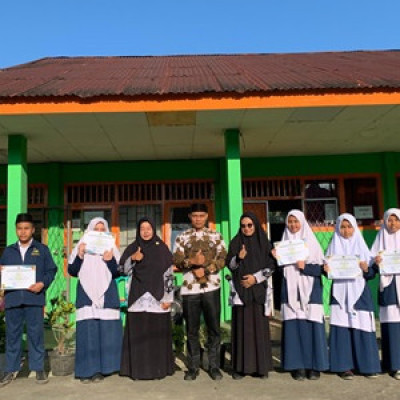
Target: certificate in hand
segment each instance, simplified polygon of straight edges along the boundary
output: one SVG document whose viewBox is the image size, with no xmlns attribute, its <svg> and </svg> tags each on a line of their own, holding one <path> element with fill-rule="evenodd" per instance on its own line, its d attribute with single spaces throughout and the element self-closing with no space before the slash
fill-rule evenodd
<svg viewBox="0 0 400 400">
<path fill-rule="evenodd" d="M 111 233 L 92 231 L 85 233 L 84 238 L 83 236 L 83 241 L 86 245 L 86 252 L 90 254 L 94 254 L 103 255 L 105 251 L 111 250 L 115 244 L 115 240 Z"/>
<path fill-rule="evenodd" d="M 306 260 L 309 254 L 308 248 L 306 244 L 303 240 L 289 240 L 285 241 L 275 242 L 274 244 L 276 251 L 276 258 L 279 266 L 291 264 L 295 264 L 298 261 Z"/>
<path fill-rule="evenodd" d="M 32 285 L 36 283 L 36 265 L 3 265 L 1 272 L 1 288 L 4 290 L 27 289 Z"/>
<path fill-rule="evenodd" d="M 382 260 L 380 264 L 380 274 L 383 275 L 391 275 L 400 274 L 400 252 L 396 251 L 383 251 L 380 255 L 382 259 Z"/>
<path fill-rule="evenodd" d="M 334 255 L 327 258 L 327 263 L 330 269 L 328 273 L 328 279 L 354 279 L 361 275 L 362 273 L 359 263 L 360 262 L 359 257 L 355 256 Z"/>
</svg>

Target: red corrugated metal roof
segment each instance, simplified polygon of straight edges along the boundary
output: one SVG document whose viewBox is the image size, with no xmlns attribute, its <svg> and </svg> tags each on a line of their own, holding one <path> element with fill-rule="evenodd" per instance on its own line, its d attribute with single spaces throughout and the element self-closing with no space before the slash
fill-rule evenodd
<svg viewBox="0 0 400 400">
<path fill-rule="evenodd" d="M 400 51 L 371 51 L 277 54 L 204 55 L 137 57 L 65 57 L 47 58 L 0 70 L 0 98 L 25 97 L 43 97 L 76 96 L 82 98 L 101 96 L 186 95 L 190 94 L 237 93 L 268 93 L 280 91 L 335 90 L 396 89 L 400 88 Z"/>
</svg>

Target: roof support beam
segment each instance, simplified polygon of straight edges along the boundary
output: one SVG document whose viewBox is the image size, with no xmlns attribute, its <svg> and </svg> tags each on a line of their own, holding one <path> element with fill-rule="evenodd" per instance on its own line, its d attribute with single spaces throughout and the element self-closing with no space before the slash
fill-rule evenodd
<svg viewBox="0 0 400 400">
<path fill-rule="evenodd" d="M 27 212 L 28 183 L 27 174 L 27 140 L 25 136 L 21 135 L 13 135 L 8 137 L 8 176 L 7 199 L 7 245 L 14 243 L 17 239 L 15 228 L 15 221 L 17 214 Z"/>
</svg>

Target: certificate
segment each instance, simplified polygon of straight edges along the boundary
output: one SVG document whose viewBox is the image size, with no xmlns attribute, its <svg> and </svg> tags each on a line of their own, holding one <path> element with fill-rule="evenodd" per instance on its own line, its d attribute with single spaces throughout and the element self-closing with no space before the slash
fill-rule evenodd
<svg viewBox="0 0 400 400">
<path fill-rule="evenodd" d="M 32 285 L 36 283 L 36 265 L 3 265 L 1 273 L 1 288 L 5 290 L 23 289 L 27 289 Z"/>
<path fill-rule="evenodd" d="M 328 273 L 328 279 L 354 279 L 361 275 L 362 271 L 359 264 L 360 260 L 357 256 L 352 256 L 334 255 L 327 258 L 327 263 L 330 269 Z"/>
<path fill-rule="evenodd" d="M 383 275 L 389 275 L 400 274 L 400 252 L 396 251 L 383 251 L 380 255 L 382 259 L 382 260 L 379 266 L 380 266 L 380 274 Z"/>
<path fill-rule="evenodd" d="M 295 264 L 298 261 L 306 260 L 309 254 L 308 248 L 306 244 L 303 240 L 289 240 L 285 241 L 275 242 L 274 244 L 276 251 L 276 258 L 279 266 L 291 264 Z"/>
<path fill-rule="evenodd" d="M 111 233 L 92 231 L 85 233 L 85 234 L 82 240 L 86 245 L 86 253 L 92 254 L 103 255 L 105 251 L 111 250 L 115 244 L 115 240 Z"/>
</svg>

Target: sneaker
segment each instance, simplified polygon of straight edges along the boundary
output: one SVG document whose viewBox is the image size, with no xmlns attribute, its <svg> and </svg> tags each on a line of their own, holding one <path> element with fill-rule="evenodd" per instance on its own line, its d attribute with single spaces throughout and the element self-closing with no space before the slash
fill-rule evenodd
<svg viewBox="0 0 400 400">
<path fill-rule="evenodd" d="M 400 380 L 400 370 L 396 370 L 398 371 L 394 371 L 393 374 L 393 378 L 397 380 Z"/>
<path fill-rule="evenodd" d="M 308 370 L 307 373 L 307 378 L 310 380 L 316 380 L 320 379 L 320 372 L 315 370 Z"/>
<path fill-rule="evenodd" d="M 245 375 L 241 373 L 237 372 L 233 372 L 232 375 L 232 379 L 234 380 L 238 380 L 243 379 Z"/>
<path fill-rule="evenodd" d="M 91 381 L 94 383 L 98 383 L 103 381 L 104 380 L 104 376 L 102 374 L 98 373 L 96 373 L 93 377 L 92 375 Z"/>
<path fill-rule="evenodd" d="M 196 380 L 197 376 L 199 376 L 199 369 L 193 369 L 191 368 L 186 371 L 184 376 L 184 380 L 188 381 L 192 381 Z"/>
<path fill-rule="evenodd" d="M 364 374 L 365 377 L 369 379 L 374 379 L 378 377 L 378 374 L 376 373 L 373 373 L 369 374 Z"/>
<path fill-rule="evenodd" d="M 292 371 L 292 375 L 293 379 L 300 381 L 303 381 L 306 377 L 306 373 L 304 369 L 300 369 Z"/>
<path fill-rule="evenodd" d="M 354 376 L 353 372 L 350 370 L 347 371 L 339 373 L 339 375 L 342 379 L 347 380 L 352 380 Z"/>
<path fill-rule="evenodd" d="M 212 380 L 221 380 L 223 377 L 219 369 L 215 367 L 214 368 L 210 368 L 210 371 L 209 369 L 208 373 Z"/>
<path fill-rule="evenodd" d="M 48 383 L 48 379 L 47 374 L 43 371 L 36 371 L 36 383 L 40 384 L 44 384 Z"/>
<path fill-rule="evenodd" d="M 80 378 L 80 382 L 83 384 L 88 384 L 92 382 L 93 381 L 89 378 Z"/>
<path fill-rule="evenodd" d="M 4 386 L 10 383 L 14 380 L 16 379 L 17 373 L 18 372 L 5 372 L 0 380 L 0 387 Z"/>
</svg>

